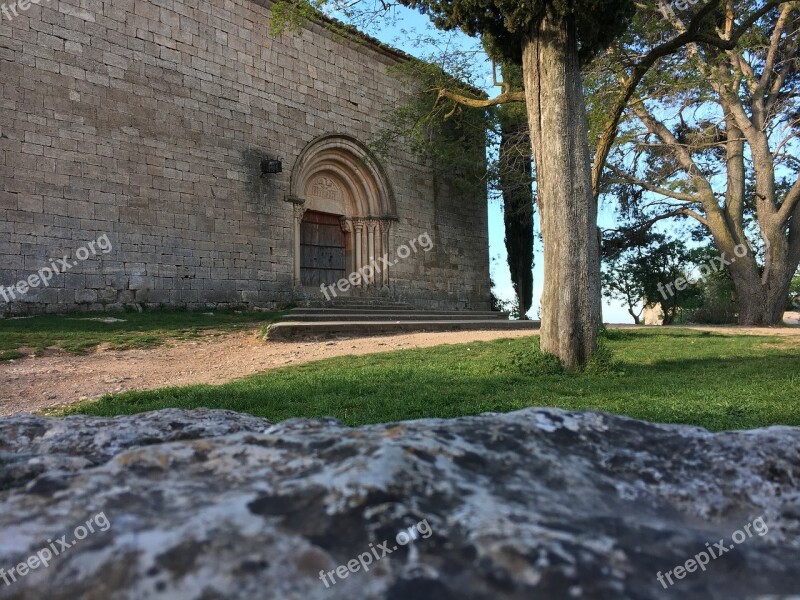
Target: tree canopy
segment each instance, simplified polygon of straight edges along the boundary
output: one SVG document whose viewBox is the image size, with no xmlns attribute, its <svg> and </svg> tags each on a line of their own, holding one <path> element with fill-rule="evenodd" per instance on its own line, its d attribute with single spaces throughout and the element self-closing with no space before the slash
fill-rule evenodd
<svg viewBox="0 0 800 600">
<path fill-rule="evenodd" d="M 603 122 L 608 111 L 605 90 L 610 89 L 630 59 L 660 44 L 664 34 L 679 34 L 691 26 L 698 31 L 696 39 L 671 53 L 657 57 L 654 68 L 644 74 L 623 115 L 621 131 L 610 159 L 606 190 L 620 200 L 620 215 L 648 226 L 661 219 L 690 216 L 710 236 L 719 252 L 731 260 L 730 272 L 737 290 L 740 324 L 779 324 L 792 277 L 800 260 L 800 184 L 797 154 L 800 144 L 798 85 L 800 81 L 800 5 L 796 2 L 727 0 L 724 5 L 714 4 L 685 11 L 667 11 L 666 16 L 654 6 L 637 13 L 635 25 L 594 66 L 589 80 L 595 124 Z M 733 257 L 738 247 L 746 253 L 740 257 Z"/>
<path fill-rule="evenodd" d="M 522 63 L 522 49 L 532 27 L 539 23 L 549 10 L 554 18 L 574 21 L 577 34 L 579 55 L 585 60 L 606 47 L 625 30 L 632 19 L 635 7 L 631 0 L 487 0 L 399 0 L 399 4 L 416 9 L 429 16 L 435 25 L 444 30 L 458 29 L 471 36 L 482 36 L 489 52 L 518 64 Z"/>
</svg>

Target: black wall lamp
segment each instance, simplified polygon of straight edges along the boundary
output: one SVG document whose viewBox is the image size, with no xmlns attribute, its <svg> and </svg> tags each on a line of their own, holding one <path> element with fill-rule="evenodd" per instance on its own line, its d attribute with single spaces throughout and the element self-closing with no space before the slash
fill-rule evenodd
<svg viewBox="0 0 800 600">
<path fill-rule="evenodd" d="M 261 163 L 261 167 L 262 177 L 266 175 L 282 173 L 282 161 L 275 159 L 262 159 Z"/>
</svg>

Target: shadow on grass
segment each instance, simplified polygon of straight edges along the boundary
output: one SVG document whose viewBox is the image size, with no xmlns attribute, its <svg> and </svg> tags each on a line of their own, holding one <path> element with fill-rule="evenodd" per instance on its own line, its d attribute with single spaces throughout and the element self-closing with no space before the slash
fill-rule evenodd
<svg viewBox="0 0 800 600">
<path fill-rule="evenodd" d="M 53 346 L 74 354 L 84 353 L 103 343 L 114 349 L 127 349 L 157 346 L 168 339 L 184 339 L 197 336 L 199 332 L 216 329 L 225 330 L 235 327 L 272 321 L 284 313 L 260 313 L 228 310 L 220 311 L 155 310 L 138 312 L 78 313 L 58 315 L 44 315 L 26 318 L 0 319 L 0 352 L 30 348 L 37 352 Z"/>
<path fill-rule="evenodd" d="M 671 326 L 648 329 L 606 329 L 602 335 L 611 341 L 626 341 L 640 338 L 644 336 L 670 338 L 693 338 L 726 337 L 726 334 L 707 331 L 703 331 L 675 328 L 675 330 Z"/>
<path fill-rule="evenodd" d="M 784 349 L 755 349 L 754 344 L 777 338 L 748 336 L 721 336 L 704 332 L 672 332 L 657 335 L 629 332 L 621 339 L 609 339 L 619 363 L 619 372 L 598 375 L 534 374 L 521 371 L 513 359 L 531 342 L 521 339 L 403 351 L 362 357 L 343 357 L 268 372 L 217 386 L 195 386 L 119 394 L 79 408 L 80 412 L 99 415 L 143 412 L 168 407 L 191 408 L 199 407 L 220 408 L 246 412 L 278 421 L 293 417 L 335 417 L 351 425 L 433 417 L 446 418 L 490 412 L 504 412 L 532 406 L 550 406 L 573 410 L 600 410 L 657 422 L 694 424 L 714 430 L 751 428 L 775 424 L 800 425 L 800 403 L 796 402 L 800 388 L 800 359 L 795 352 Z"/>
</svg>

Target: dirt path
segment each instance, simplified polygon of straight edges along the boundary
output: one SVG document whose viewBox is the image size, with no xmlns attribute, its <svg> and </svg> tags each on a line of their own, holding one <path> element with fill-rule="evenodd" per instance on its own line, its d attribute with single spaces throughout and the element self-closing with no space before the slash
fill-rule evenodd
<svg viewBox="0 0 800 600">
<path fill-rule="evenodd" d="M 156 348 L 124 351 L 100 350 L 88 355 L 76 356 L 59 352 L 39 358 L 18 360 L 0 363 L 0 416 L 52 407 L 87 398 L 95 398 L 108 393 L 204 383 L 217 384 L 272 369 L 341 355 L 362 355 L 395 350 L 537 335 L 528 331 L 483 331 L 403 334 L 394 336 L 297 342 L 262 342 L 257 328 L 234 333 L 211 335 L 203 339 L 176 343 Z M 692 327 L 719 333 L 791 336 L 800 337 L 800 328 L 777 329 L 732 327 Z"/>
<path fill-rule="evenodd" d="M 24 411 L 31 412 L 87 398 L 95 398 L 108 393 L 205 383 L 217 384 L 272 369 L 341 355 L 361 355 L 395 350 L 535 335 L 528 331 L 485 331 L 406 334 L 394 336 L 297 342 L 263 342 L 257 329 L 211 336 L 198 340 L 179 342 L 156 348 L 123 351 L 99 350 L 88 355 L 76 356 L 59 352 L 39 358 L 30 358 L 0 363 L 0 417 Z"/>
</svg>

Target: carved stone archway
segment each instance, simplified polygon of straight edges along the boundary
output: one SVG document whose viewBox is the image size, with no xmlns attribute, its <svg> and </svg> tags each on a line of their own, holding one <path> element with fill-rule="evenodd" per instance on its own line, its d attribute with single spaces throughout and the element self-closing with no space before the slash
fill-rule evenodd
<svg viewBox="0 0 800 600">
<path fill-rule="evenodd" d="M 391 223 L 397 219 L 393 194 L 384 171 L 376 159 L 362 143 L 348 136 L 326 135 L 313 141 L 303 151 L 294 167 L 291 178 L 290 194 L 286 199 L 294 205 L 294 286 L 301 285 L 301 227 L 305 213 L 309 211 L 338 216 L 347 241 L 347 266 L 350 273 L 360 272 L 365 266 L 371 266 L 372 277 L 362 281 L 360 287 L 386 288 L 389 284 L 389 270 L 387 264 L 376 268 L 376 259 L 388 253 L 390 245 L 389 235 Z"/>
</svg>

